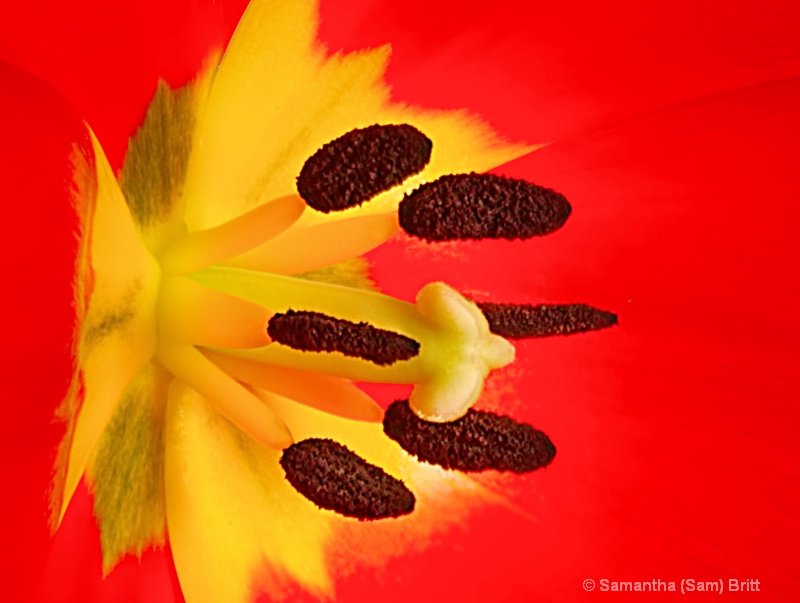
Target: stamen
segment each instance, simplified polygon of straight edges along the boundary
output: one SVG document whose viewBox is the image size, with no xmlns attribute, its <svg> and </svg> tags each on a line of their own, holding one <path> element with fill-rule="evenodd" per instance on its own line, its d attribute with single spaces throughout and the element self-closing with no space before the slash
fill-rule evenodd
<svg viewBox="0 0 800 603">
<path fill-rule="evenodd" d="M 262 364 L 251 360 L 229 356 L 221 353 L 205 350 L 204 354 L 220 368 L 236 380 L 258 387 L 300 403 L 336 416 L 359 421 L 378 422 L 382 420 L 383 410 L 373 399 L 350 381 L 314 372 Z"/>
<path fill-rule="evenodd" d="M 346 218 L 303 228 L 297 227 L 239 257 L 232 259 L 226 265 L 276 274 L 293 275 L 332 265 L 347 259 L 361 256 L 387 241 L 398 229 L 397 217 L 394 213 Z"/>
<path fill-rule="evenodd" d="M 432 144 L 431 140 L 413 126 L 403 124 L 399 125 L 376 125 L 354 130 L 326 144 L 306 161 L 297 180 L 297 190 L 310 207 L 325 213 L 343 210 L 364 203 L 379 193 L 392 188 L 423 169 L 430 159 Z"/>
<path fill-rule="evenodd" d="M 446 175 L 431 183 L 425 184 L 405 196 L 399 206 L 400 225 L 409 234 L 431 241 L 495 238 L 510 239 L 525 239 L 550 233 L 561 227 L 570 215 L 571 207 L 563 195 L 551 190 L 520 180 L 489 174 L 473 174 Z"/>
<path fill-rule="evenodd" d="M 219 226 L 207 230 L 192 232 L 180 238 L 160 254 L 160 263 L 164 272 L 178 274 L 190 274 L 244 253 L 266 242 L 287 229 L 299 219 L 305 208 L 303 201 L 295 194 L 273 200 Z"/>
<path fill-rule="evenodd" d="M 270 319 L 267 332 L 274 341 L 298 350 L 313 352 L 339 352 L 347 356 L 361 358 L 382 366 L 392 365 L 396 362 L 412 358 L 419 353 L 420 344 L 413 339 L 392 331 L 377 328 L 365 322 L 355 323 L 315 312 L 289 310 L 285 313 L 276 314 Z"/>
<path fill-rule="evenodd" d="M 271 312 L 261 306 L 241 298 L 209 288 L 187 277 L 173 275 L 162 278 L 158 310 L 159 316 L 160 337 L 171 341 L 197 345 L 239 349 L 262 347 L 270 342 L 266 329 Z"/>
<path fill-rule="evenodd" d="M 387 410 L 383 422 L 385 434 L 397 442 L 402 448 L 422 461 L 461 471 L 477 472 L 490 469 L 520 473 L 530 472 L 546 466 L 553 460 L 556 450 L 549 438 L 543 433 L 526 424 L 519 423 L 510 418 L 489 412 L 470 409 L 464 417 L 449 423 L 433 423 L 419 419 L 410 408 L 407 400 L 394 402 Z"/>
<path fill-rule="evenodd" d="M 312 438 L 300 441 L 285 450 L 280 460 L 288 481 L 298 492 L 321 508 L 334 511 L 338 514 L 363 520 L 370 520 L 401 516 L 412 512 L 415 505 L 415 496 L 401 481 L 391 476 L 380 468 L 367 462 L 344 446 L 332 440 Z"/>
<path fill-rule="evenodd" d="M 617 314 L 595 308 L 585 304 L 541 305 L 525 305 L 486 303 L 477 303 L 486 318 L 492 332 L 510 339 L 535 338 L 578 333 L 607 328 L 618 324 Z"/>
<path fill-rule="evenodd" d="M 245 433 L 261 444 L 281 451 L 294 442 L 288 429 L 276 413 L 257 397 L 215 365 L 192 346 L 164 345 L 159 348 L 157 357 L 169 372 L 195 390 L 212 403 L 219 412 Z"/>
</svg>

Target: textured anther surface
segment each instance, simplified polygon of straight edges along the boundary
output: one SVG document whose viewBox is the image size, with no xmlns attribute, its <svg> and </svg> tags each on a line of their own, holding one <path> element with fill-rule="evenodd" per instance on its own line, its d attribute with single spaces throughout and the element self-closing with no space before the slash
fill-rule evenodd
<svg viewBox="0 0 800 603">
<path fill-rule="evenodd" d="M 339 352 L 347 356 L 361 358 L 382 366 L 390 365 L 398 361 L 410 359 L 419 353 L 420 344 L 414 340 L 399 333 L 377 328 L 365 322 L 355 323 L 315 312 L 287 310 L 287 312 L 273 315 L 269 321 L 267 331 L 272 340 L 297 350 L 313 352 Z"/>
<path fill-rule="evenodd" d="M 525 305 L 486 303 L 477 303 L 480 309 L 486 317 L 492 332 L 510 339 L 532 338 L 571 334 L 608 328 L 618 323 L 616 314 L 583 304 L 545 305 Z"/>
<path fill-rule="evenodd" d="M 476 472 L 490 469 L 520 473 L 530 472 L 548 465 L 555 457 L 555 447 L 545 434 L 526 424 L 519 423 L 510 418 L 489 412 L 470 409 L 464 417 L 450 423 L 437 423 L 425 421 L 416 416 L 410 408 L 406 399 L 391 404 L 385 414 L 383 425 L 386 435 L 397 442 L 402 448 L 422 461 L 466 472 Z"/>
<path fill-rule="evenodd" d="M 379 193 L 392 188 L 423 169 L 430 159 L 433 142 L 414 127 L 406 124 L 394 125 L 376 125 L 354 130 L 326 144 L 306 161 L 297 179 L 297 191 L 310 207 L 325 213 L 343 210 L 364 203 Z"/>
<path fill-rule="evenodd" d="M 328 509 L 345 516 L 368 520 L 397 517 L 410 513 L 414 510 L 415 498 L 412 492 L 399 480 L 389 475 L 380 468 L 367 462 L 344 446 L 332 440 L 312 438 L 300 441 L 284 450 L 280 462 L 290 483 L 298 492 L 321 508 Z"/>
<path fill-rule="evenodd" d="M 563 195 L 528 182 L 490 174 L 473 174 L 446 175 L 433 182 L 422 185 L 404 198 L 399 207 L 399 223 L 407 233 L 429 241 L 442 241 L 460 239 L 525 239 L 553 232 L 563 225 L 571 213 L 571 207 Z"/>
</svg>

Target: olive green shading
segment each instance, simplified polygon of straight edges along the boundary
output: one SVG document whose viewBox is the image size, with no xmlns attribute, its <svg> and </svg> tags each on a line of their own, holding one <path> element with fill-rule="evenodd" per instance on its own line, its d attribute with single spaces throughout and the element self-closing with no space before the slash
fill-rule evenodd
<svg viewBox="0 0 800 603">
<path fill-rule="evenodd" d="M 141 126 L 130 140 L 122 171 L 119 177 L 120 185 L 133 217 L 140 229 L 152 228 L 169 219 L 178 208 L 183 192 L 195 123 L 196 107 L 195 87 L 191 84 L 173 91 L 161 80 Z"/>
<path fill-rule="evenodd" d="M 360 257 L 346 260 L 333 265 L 299 274 L 293 277 L 316 282 L 321 282 L 361 289 L 376 290 L 376 286 L 370 275 L 370 265 L 368 261 Z"/>
<path fill-rule="evenodd" d="M 164 489 L 164 419 L 169 375 L 152 363 L 148 363 L 129 385 L 99 443 L 91 477 L 94 491 L 94 508 L 100 531 L 104 573 L 108 573 L 125 554 L 132 553 L 139 557 L 147 547 L 164 544 L 166 523 Z"/>
<path fill-rule="evenodd" d="M 124 329 L 135 319 L 139 298 L 142 292 L 143 286 L 141 282 L 137 280 L 120 296 L 116 303 L 110 304 L 108 309 L 93 312 L 90 306 L 81 337 L 83 347 L 87 347 L 96 345 L 109 336 Z"/>
</svg>

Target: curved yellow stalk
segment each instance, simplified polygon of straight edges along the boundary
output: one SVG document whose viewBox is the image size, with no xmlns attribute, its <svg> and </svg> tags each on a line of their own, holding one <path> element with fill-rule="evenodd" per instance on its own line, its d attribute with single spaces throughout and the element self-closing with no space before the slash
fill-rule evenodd
<svg viewBox="0 0 800 603">
<path fill-rule="evenodd" d="M 262 245 L 287 229 L 299 219 L 306 207 L 299 195 L 289 195 L 270 201 L 230 221 L 216 227 L 191 233 L 178 239 L 158 256 L 164 273 L 190 274 L 240 255 Z"/>
<path fill-rule="evenodd" d="M 237 380 L 260 388 L 339 417 L 370 422 L 380 422 L 383 417 L 383 409 L 364 392 L 349 381 L 314 372 L 262 364 L 254 361 L 205 350 L 205 355 L 220 368 Z"/>
<path fill-rule="evenodd" d="M 329 266 L 351 258 L 363 255 L 387 241 L 399 228 L 397 214 L 393 213 L 345 218 L 303 228 L 293 228 L 274 239 L 245 254 L 226 262 L 229 266 L 283 275 L 295 275 Z"/>
<path fill-rule="evenodd" d="M 212 403 L 216 409 L 243 432 L 264 446 L 278 450 L 282 450 L 293 443 L 292 435 L 275 412 L 249 391 L 216 366 L 193 347 L 184 345 L 161 345 L 158 354 L 159 360 L 176 378 L 191 386 Z"/>
</svg>

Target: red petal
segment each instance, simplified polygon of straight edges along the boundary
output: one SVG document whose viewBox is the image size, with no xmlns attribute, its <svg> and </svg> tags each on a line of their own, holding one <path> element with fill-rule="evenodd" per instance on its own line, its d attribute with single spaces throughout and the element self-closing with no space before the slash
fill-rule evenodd
<svg viewBox="0 0 800 603">
<path fill-rule="evenodd" d="M 799 131 L 797 82 L 758 86 L 797 75 L 796 3 L 723 4 L 615 5 L 562 3 L 492 5 L 459 3 L 457 12 L 433 3 L 413 0 L 405 3 L 380 3 L 362 13 L 345 3 L 323 3 L 324 36 L 332 48 L 394 42 L 392 77 L 396 97 L 430 106 L 468 106 L 492 120 L 507 135 L 531 140 L 558 139 L 560 143 L 504 170 L 563 190 L 575 204 L 575 214 L 563 231 L 529 246 L 485 246 L 455 273 L 439 262 L 435 271 L 462 286 L 512 296 L 587 301 L 619 311 L 622 325 L 615 331 L 521 346 L 520 356 L 528 377 L 517 381 L 532 405 L 516 412 L 551 434 L 560 450 L 553 467 L 524 483 L 536 524 L 503 509 L 483 512 L 466 530 L 420 555 L 392 563 L 386 576 L 355 575 L 341 585 L 342 600 L 373 600 L 377 588 L 403 587 L 402 599 L 525 600 L 574 600 L 585 577 L 630 580 L 749 577 L 761 579 L 768 600 L 794 600 L 800 588 L 788 565 L 798 526 L 792 505 L 798 494 L 794 439 L 797 320 L 795 316 L 796 278 L 797 184 L 787 176 Z M 123 138 L 139 119 L 123 107 L 128 94 L 117 92 L 122 126 L 113 126 L 114 105 L 92 109 L 100 118 L 106 110 L 106 139 Z M 34 496 L 10 502 L 7 518 L 21 517 L 22 558 L 42 540 L 24 512 Z M 13 387 L 4 400 L 44 387 L 37 401 L 52 401 L 53 382 Z M 77 94 L 86 107 L 105 98 L 94 90 Z M 19 29 L 18 39 L 32 34 L 4 14 L 0 22 Z M 752 199 L 772 199 L 771 211 L 758 212 Z M 405 261 L 396 272 L 417 273 L 417 264 Z M 563 136 L 595 128 L 595 133 L 565 141 Z M 514 287 L 502 289 L 499 282 L 516 275 Z M 137 92 L 140 119 L 147 95 Z M 25 563 L 8 567 L 26 576 Z M 38 444 L 23 435 L 25 451 Z M 410 281 L 397 289 L 412 291 Z"/>
<path fill-rule="evenodd" d="M 606 123 L 749 85 L 784 79 L 800 73 L 800 50 L 797 33 L 800 5 L 792 0 L 745 2 L 674 0 L 668 3 L 656 2 L 584 0 L 580 2 L 509 0 L 482 2 L 411 0 L 375 0 L 368 3 L 349 0 L 322 0 L 322 36 L 330 48 L 352 50 L 391 42 L 393 53 L 389 74 L 395 96 L 403 101 L 439 108 L 470 108 L 508 136 L 534 143 L 553 141 Z"/>
<path fill-rule="evenodd" d="M 140 560 L 130 556 L 123 559 L 107 577 L 103 578 L 100 568 L 102 561 L 98 530 L 93 514 L 92 501 L 85 487 L 81 486 L 76 492 L 60 527 L 53 540 L 48 559 L 32 600 L 36 603 L 51 603 L 55 601 L 90 603 L 183 603 L 183 599 L 169 548 L 145 551 Z"/>
<path fill-rule="evenodd" d="M 177 2 L 150 0 L 111 3 L 97 0 L 64 3 L 57 0 L 49 0 L 43 3 L 7 2 L 0 9 L 0 57 L 44 79 L 71 101 L 97 134 L 113 168 L 120 168 L 128 138 L 141 122 L 159 79 L 163 78 L 173 86 L 182 85 L 196 74 L 213 48 L 220 48 L 230 36 L 246 3 L 242 0 L 227 2 L 224 7 L 214 0 L 188 0 Z"/>
<path fill-rule="evenodd" d="M 378 280 L 407 295 L 429 279 L 442 278 L 466 290 L 489 291 L 500 301 L 584 301 L 619 312 L 621 326 L 612 331 L 518 345 L 518 359 L 523 375 L 509 374 L 524 403 L 513 412 L 551 435 L 559 451 L 553 466 L 530 479 L 526 508 L 539 518 L 536 524 L 499 512 L 492 525 L 471 524 L 469 546 L 494 554 L 435 565 L 437 579 L 452 586 L 450 597 L 506 596 L 510 600 L 574 600 L 580 596 L 582 579 L 640 580 L 723 579 L 759 578 L 764 600 L 795 600 L 800 588 L 789 560 L 800 528 L 793 506 L 800 493 L 795 430 L 800 413 L 796 404 L 798 317 L 797 311 L 800 215 L 800 184 L 794 174 L 796 142 L 800 137 L 800 78 L 753 86 L 665 109 L 559 142 L 499 171 L 562 190 L 573 204 L 574 214 L 561 231 L 535 242 L 486 243 L 472 247 L 464 257 L 428 264 L 427 257 L 384 248 L 374 255 L 377 262 L 395 259 L 394 269 L 406 275 L 402 284 L 379 263 Z M 435 590 L 428 582 L 403 595 L 428 600 Z M 423 565 L 424 576 L 433 581 L 434 571 Z M 447 559 L 450 547 L 431 554 Z M 449 547 L 465 546 L 457 538 Z"/>
<path fill-rule="evenodd" d="M 72 361 L 70 344 L 74 319 L 72 308 L 72 284 L 77 224 L 69 192 L 71 177 L 69 157 L 73 142 L 85 140 L 86 131 L 70 106 L 42 82 L 0 61 L 0 177 L 4 210 L 5 232 L 0 242 L 0 272 L 3 278 L 2 314 L 5 318 L 4 343 L 0 352 L 0 399 L 3 403 L 3 419 L 0 423 L 3 488 L 2 543 L 9 554 L 3 564 L 16 595 L 16 586 L 24 590 L 36 577 L 49 541 L 47 496 L 56 446 L 63 432 L 52 421 L 57 402 L 64 396 L 71 376 Z"/>
</svg>

